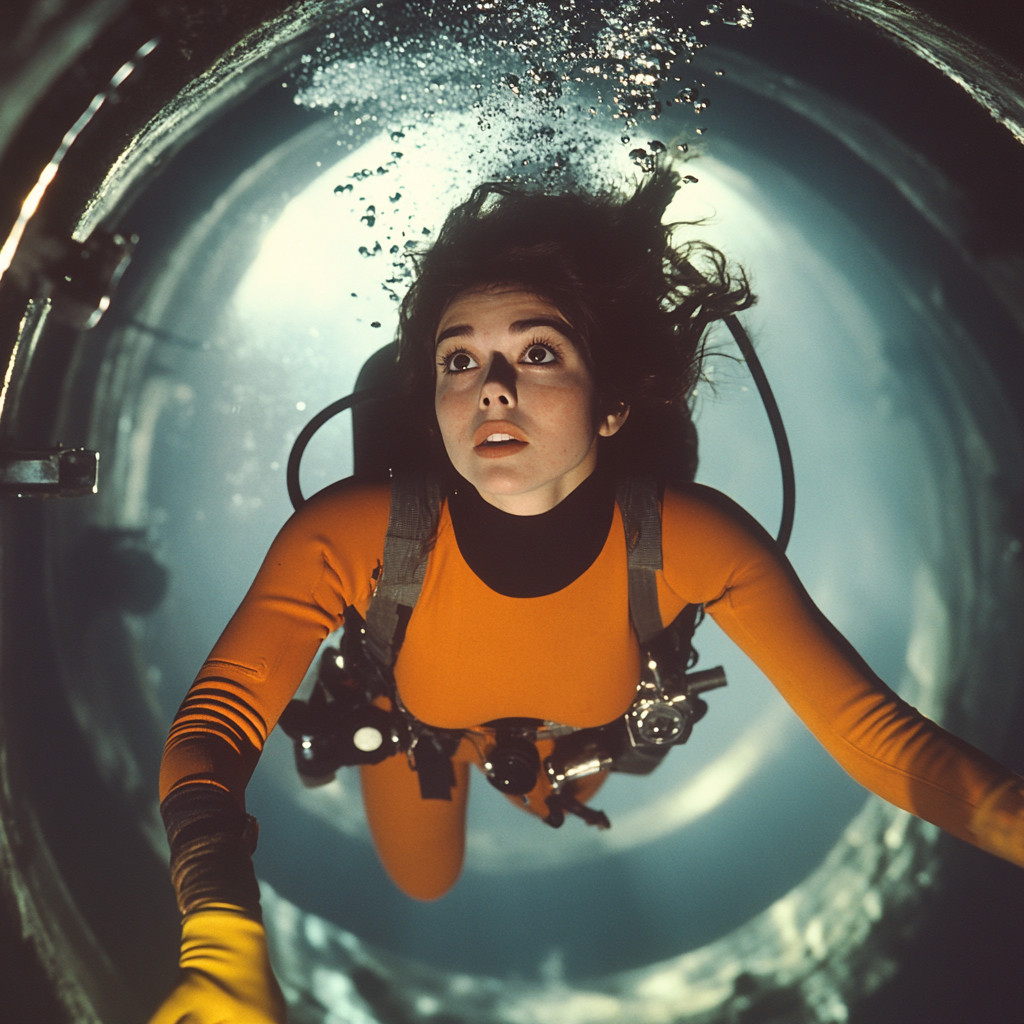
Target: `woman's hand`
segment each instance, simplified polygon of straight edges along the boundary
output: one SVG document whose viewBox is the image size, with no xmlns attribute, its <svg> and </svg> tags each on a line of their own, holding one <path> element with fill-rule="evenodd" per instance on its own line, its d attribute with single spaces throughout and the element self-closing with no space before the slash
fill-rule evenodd
<svg viewBox="0 0 1024 1024">
<path fill-rule="evenodd" d="M 211 904 L 190 913 L 183 918 L 179 982 L 148 1024 L 287 1024 L 285 1001 L 270 964 L 265 930 L 262 924 L 242 909 L 223 904 Z"/>
</svg>

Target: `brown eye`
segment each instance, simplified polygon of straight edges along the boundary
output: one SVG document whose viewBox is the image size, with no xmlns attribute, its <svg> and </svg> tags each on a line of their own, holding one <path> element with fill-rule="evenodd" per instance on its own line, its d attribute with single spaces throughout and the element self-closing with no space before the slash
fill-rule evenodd
<svg viewBox="0 0 1024 1024">
<path fill-rule="evenodd" d="M 538 365 L 553 362 L 556 358 L 553 351 L 545 345 L 535 344 L 530 347 L 526 352 L 524 358 L 527 363 Z"/>
<path fill-rule="evenodd" d="M 473 368 L 478 365 L 468 353 L 464 351 L 457 351 L 450 356 L 446 361 L 446 370 L 450 373 L 459 373 Z"/>
</svg>

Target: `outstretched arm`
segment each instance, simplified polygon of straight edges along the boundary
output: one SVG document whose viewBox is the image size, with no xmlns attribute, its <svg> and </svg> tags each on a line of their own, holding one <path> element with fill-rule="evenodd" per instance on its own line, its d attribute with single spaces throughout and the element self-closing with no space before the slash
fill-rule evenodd
<svg viewBox="0 0 1024 1024">
<path fill-rule="evenodd" d="M 667 492 L 663 515 L 664 581 L 665 592 L 705 606 L 724 631 L 752 658 L 821 743 L 853 778 L 881 797 L 998 856 L 1024 867 L 1024 780 L 917 712 L 881 681 L 813 603 L 766 531 L 719 492 L 697 486 L 683 493 Z"/>
<path fill-rule="evenodd" d="M 388 515 L 388 488 L 344 482 L 316 496 L 286 524 L 272 546 L 254 582 L 189 691 L 171 727 L 161 771 L 161 808 L 171 849 L 171 874 L 183 920 L 179 984 L 153 1017 L 151 1024 L 286 1023 L 285 1004 L 270 965 L 251 856 L 256 840 L 255 820 L 245 815 L 244 790 L 268 736 L 326 635 L 338 626 L 348 603 L 364 609 L 371 595 L 371 577 L 382 550 Z"/>
</svg>

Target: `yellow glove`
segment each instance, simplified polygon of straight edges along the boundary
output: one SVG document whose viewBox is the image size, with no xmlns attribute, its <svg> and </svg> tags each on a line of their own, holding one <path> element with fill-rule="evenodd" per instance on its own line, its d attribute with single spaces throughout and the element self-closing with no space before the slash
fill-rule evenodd
<svg viewBox="0 0 1024 1024">
<path fill-rule="evenodd" d="M 150 1024 L 287 1024 L 285 1001 L 270 964 L 264 926 L 242 909 L 225 904 L 209 904 L 183 917 L 180 961 L 181 974 L 177 986 L 151 1019 Z"/>
</svg>

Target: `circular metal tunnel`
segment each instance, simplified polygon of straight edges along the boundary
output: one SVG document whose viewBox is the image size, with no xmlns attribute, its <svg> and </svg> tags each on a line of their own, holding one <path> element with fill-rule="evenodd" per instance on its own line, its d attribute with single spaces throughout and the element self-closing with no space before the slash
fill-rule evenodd
<svg viewBox="0 0 1024 1024">
<path fill-rule="evenodd" d="M 0 261 L 2 643 L 0 647 L 0 847 L 3 984 L 10 1020 L 141 1022 L 173 982 L 178 931 L 156 801 L 156 773 L 169 718 L 289 511 L 283 476 L 291 441 L 312 413 L 352 388 L 362 363 L 391 338 L 407 245 L 429 239 L 447 208 L 480 179 L 516 172 L 557 184 L 624 181 L 664 146 L 689 177 L 672 212 L 750 271 L 760 303 L 746 315 L 790 432 L 800 497 L 790 558 L 816 600 L 880 675 L 929 715 L 1019 771 L 1024 770 L 1021 536 L 1024 492 L 1024 110 L 1019 71 L 921 10 L 856 1 L 767 0 L 755 7 L 677 3 L 503 5 L 503 34 L 492 35 L 495 4 L 310 3 L 27 6 L 15 33 L 0 136 L 3 216 L 13 233 Z M 601 793 L 613 830 L 545 832 L 485 793 L 473 794 L 466 875 L 437 905 L 414 905 L 392 889 L 375 860 L 350 778 L 307 792 L 295 780 L 288 741 L 274 733 L 247 796 L 263 827 L 256 863 L 275 963 L 297 1022 L 591 1022 L 1018 1021 L 1024 1013 L 1024 884 L 1018 872 L 863 793 L 818 749 L 763 679 L 709 624 L 697 636 L 703 666 L 723 662 L 731 680 L 692 739 L 650 780 L 616 779 Z M 779 486 L 765 414 L 722 335 L 695 398 L 703 481 L 730 493 L 771 529 L 779 516 Z M 658 38 L 677 53 L 651 73 L 665 83 L 636 117 L 622 116 L 630 96 L 586 74 L 554 78 L 568 38 L 615 65 Z M 352 471 L 351 427 L 339 421 L 319 434 L 303 467 L 306 494 Z M 534 41 L 532 63 L 494 41 Z"/>
</svg>

